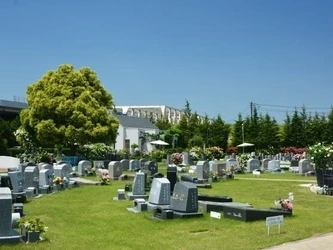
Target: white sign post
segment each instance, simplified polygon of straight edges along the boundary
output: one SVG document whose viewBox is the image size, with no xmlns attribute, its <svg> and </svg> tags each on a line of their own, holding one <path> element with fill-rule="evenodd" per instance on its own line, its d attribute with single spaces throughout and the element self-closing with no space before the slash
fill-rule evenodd
<svg viewBox="0 0 333 250">
<path fill-rule="evenodd" d="M 268 231 L 268 235 L 270 235 L 270 227 L 276 225 L 278 225 L 279 235 L 281 232 L 281 225 L 283 222 L 283 217 L 284 219 L 283 215 L 278 215 L 280 216 L 275 216 L 267 217 L 266 220 L 266 224 Z"/>
</svg>

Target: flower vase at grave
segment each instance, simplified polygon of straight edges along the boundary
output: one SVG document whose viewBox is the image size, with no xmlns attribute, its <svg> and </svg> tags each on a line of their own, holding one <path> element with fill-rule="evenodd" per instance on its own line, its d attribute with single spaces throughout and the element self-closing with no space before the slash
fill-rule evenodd
<svg viewBox="0 0 333 250">
<path fill-rule="evenodd" d="M 27 241 L 28 242 L 36 242 L 40 240 L 40 232 L 38 231 L 36 232 L 27 232 L 27 237 L 26 235 Z"/>
<path fill-rule="evenodd" d="M 61 191 L 64 190 L 64 184 L 56 184 L 56 189 L 57 191 Z"/>
</svg>

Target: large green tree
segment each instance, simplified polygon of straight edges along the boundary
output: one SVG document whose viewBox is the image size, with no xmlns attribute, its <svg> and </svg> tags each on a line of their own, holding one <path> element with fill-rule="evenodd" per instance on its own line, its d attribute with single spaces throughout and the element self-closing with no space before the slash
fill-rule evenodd
<svg viewBox="0 0 333 250">
<path fill-rule="evenodd" d="M 212 142 L 211 146 L 217 146 L 223 148 L 224 152 L 226 152 L 228 147 L 228 142 L 229 136 L 231 129 L 229 125 L 224 122 L 220 114 L 218 114 L 216 118 L 211 122 L 210 127 L 211 133 L 210 137 Z"/>
<path fill-rule="evenodd" d="M 232 135 L 231 146 L 236 146 L 242 143 L 243 143 L 243 125 L 242 125 L 244 121 L 242 116 L 239 112 L 238 117 L 238 118 L 235 122 L 232 129 Z"/>
<path fill-rule="evenodd" d="M 119 122 L 109 111 L 112 110 L 114 105 L 112 96 L 103 86 L 98 78 L 97 73 L 89 68 L 84 67 L 76 71 L 72 65 L 67 64 L 61 66 L 56 70 L 49 71 L 36 82 L 28 86 L 27 91 L 27 100 L 29 108 L 22 111 L 20 115 L 22 126 L 39 144 L 44 146 L 63 145 L 68 145 L 94 143 L 102 142 L 110 144 L 115 142 L 118 128 Z"/>
</svg>

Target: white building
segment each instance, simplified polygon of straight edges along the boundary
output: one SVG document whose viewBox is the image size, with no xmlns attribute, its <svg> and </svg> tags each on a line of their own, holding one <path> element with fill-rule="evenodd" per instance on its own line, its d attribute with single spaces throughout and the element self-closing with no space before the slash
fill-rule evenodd
<svg viewBox="0 0 333 250">
<path fill-rule="evenodd" d="M 159 105 L 161 106 L 117 106 L 115 107 L 117 111 L 117 112 L 122 113 L 128 116 L 142 117 L 146 117 L 148 118 L 152 117 L 154 119 L 162 118 L 163 117 L 168 119 L 171 124 L 176 124 L 181 118 L 184 113 L 182 110 L 163 105 Z"/>
<path fill-rule="evenodd" d="M 123 150 L 125 149 L 130 150 L 132 145 L 136 143 L 141 151 L 150 151 L 154 148 L 151 144 L 144 139 L 144 135 L 147 133 L 152 134 L 158 134 L 159 130 L 149 119 L 142 117 L 136 117 L 124 115 L 114 115 L 119 120 L 119 124 L 118 133 L 116 140 L 115 147 L 116 150 Z"/>
</svg>

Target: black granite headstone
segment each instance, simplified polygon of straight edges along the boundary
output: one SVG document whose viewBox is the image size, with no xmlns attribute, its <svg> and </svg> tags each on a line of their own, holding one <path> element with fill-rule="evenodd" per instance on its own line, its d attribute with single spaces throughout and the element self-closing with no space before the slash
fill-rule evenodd
<svg viewBox="0 0 333 250">
<path fill-rule="evenodd" d="M 147 161 L 146 163 L 145 161 L 144 168 L 144 169 L 150 171 L 150 175 L 153 175 L 158 172 L 158 164 L 154 161 Z"/>
<path fill-rule="evenodd" d="M 173 194 L 171 197 L 170 204 L 170 208 L 175 211 L 187 213 L 197 212 L 198 210 L 198 193 L 196 185 L 192 183 L 188 182 L 177 182 L 175 185 Z"/>
<path fill-rule="evenodd" d="M 170 182 L 170 193 L 172 196 L 174 188 L 174 187 L 178 180 L 177 173 L 177 167 L 167 167 L 167 178 Z"/>
</svg>

